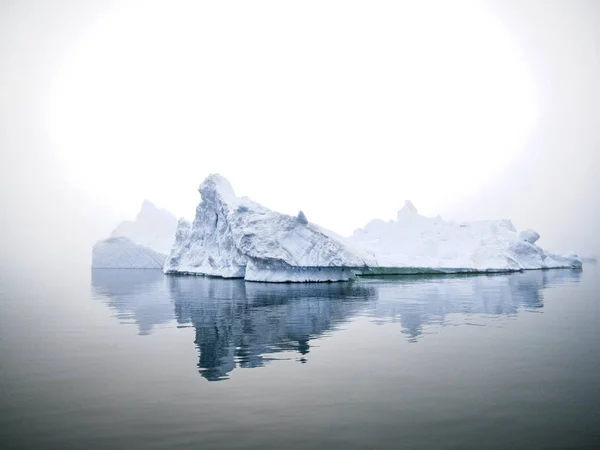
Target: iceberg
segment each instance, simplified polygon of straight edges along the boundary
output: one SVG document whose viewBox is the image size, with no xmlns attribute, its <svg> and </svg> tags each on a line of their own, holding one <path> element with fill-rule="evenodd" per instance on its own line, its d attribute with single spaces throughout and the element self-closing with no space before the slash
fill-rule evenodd
<svg viewBox="0 0 600 450">
<path fill-rule="evenodd" d="M 438 216 L 433 218 L 420 215 L 415 207 L 410 201 L 406 201 L 404 207 L 398 211 L 396 220 L 387 222 L 377 219 L 372 221 L 363 228 L 356 230 L 349 240 L 353 245 L 375 255 L 378 267 L 371 270 L 372 273 L 415 273 L 420 271 L 452 273 L 457 272 L 497 272 L 518 271 L 527 269 L 582 268 L 581 259 L 574 253 L 562 255 L 549 252 L 536 245 L 540 235 L 536 231 L 528 229 L 518 233 L 510 220 L 482 221 L 457 223 L 443 220 Z"/>
<path fill-rule="evenodd" d="M 396 220 L 387 222 L 375 219 L 347 239 L 309 221 L 301 210 L 296 217 L 272 211 L 246 197 L 237 197 L 230 183 L 219 174 L 211 174 L 199 187 L 201 198 L 193 223 L 182 219 L 178 223 L 174 244 L 163 268 L 165 274 L 192 274 L 244 279 L 248 281 L 277 282 L 340 281 L 349 280 L 359 275 L 482 272 L 510 272 L 528 269 L 581 268 L 581 259 L 574 253 L 562 255 L 549 252 L 536 245 L 540 237 L 536 231 L 528 229 L 519 233 L 509 220 L 484 221 L 457 223 L 443 220 L 440 216 L 431 218 L 420 215 L 414 205 L 408 201 L 398 213 Z"/>
<path fill-rule="evenodd" d="M 398 212 L 396 220 L 384 221 L 376 218 L 347 238 L 309 221 L 302 210 L 295 216 L 275 212 L 246 197 L 237 197 L 228 180 L 217 174 L 211 174 L 199 186 L 200 199 L 193 222 L 182 219 L 178 221 L 167 211 L 158 209 L 146 200 L 135 221 L 122 222 L 114 231 L 109 239 L 98 242 L 94 248 L 92 266 L 96 268 L 162 268 L 165 274 L 203 275 L 263 282 L 313 282 L 346 281 L 358 276 L 395 274 L 485 272 L 508 272 L 532 269 L 582 268 L 582 259 L 574 253 L 560 254 L 547 251 L 538 246 L 540 234 L 530 228 L 518 232 L 509 220 L 462 222 L 445 221 L 440 217 L 424 217 L 409 200 Z"/>
<path fill-rule="evenodd" d="M 196 210 L 196 216 L 192 223 L 180 219 L 175 236 L 175 242 L 163 270 L 168 274 L 198 274 L 231 278 L 243 278 L 248 281 L 278 282 L 341 281 L 354 278 L 356 269 L 362 270 L 377 264 L 375 258 L 367 252 L 355 247 L 343 237 L 308 221 L 305 214 L 301 211 L 296 217 L 272 211 L 246 197 L 237 197 L 230 183 L 224 177 L 213 173 L 199 187 L 201 201 Z"/>
<path fill-rule="evenodd" d="M 164 209 L 159 209 L 150 201 L 144 200 L 140 211 L 134 221 L 124 221 L 115 228 L 109 238 L 96 243 L 92 252 L 92 268 L 130 269 L 163 268 L 166 259 L 173 242 L 177 225 L 177 219 L 168 211 Z"/>
<path fill-rule="evenodd" d="M 92 269 L 158 269 L 162 268 L 166 259 L 166 255 L 157 252 L 147 247 L 137 244 L 130 239 L 125 237 L 113 237 L 99 242 L 94 246 L 92 254 Z"/>
<path fill-rule="evenodd" d="M 159 209 L 153 203 L 148 200 L 144 200 L 140 211 L 134 221 L 125 221 L 118 225 L 109 237 L 127 237 L 137 244 L 142 245 L 163 254 L 168 254 L 172 246 L 174 237 L 178 222 L 176 217 L 171 213 L 165 209 Z"/>
</svg>

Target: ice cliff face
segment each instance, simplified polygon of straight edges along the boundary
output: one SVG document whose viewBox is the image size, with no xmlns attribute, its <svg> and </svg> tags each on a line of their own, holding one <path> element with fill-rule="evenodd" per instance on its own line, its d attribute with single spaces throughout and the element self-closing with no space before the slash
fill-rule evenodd
<svg viewBox="0 0 600 450">
<path fill-rule="evenodd" d="M 201 274 L 233 278 L 244 278 L 250 281 L 332 281 L 347 280 L 354 277 L 353 268 L 363 268 L 369 265 L 376 265 L 375 259 L 366 252 L 354 248 L 343 238 L 308 221 L 302 212 L 294 217 L 272 211 L 245 197 L 237 198 L 230 183 L 220 175 L 212 174 L 200 185 L 199 190 L 202 199 L 196 210 L 196 217 L 192 223 L 181 220 L 176 231 L 175 243 L 164 267 L 164 273 L 178 273 Z"/>
<path fill-rule="evenodd" d="M 379 267 L 390 268 L 416 268 L 440 270 L 445 272 L 464 271 L 507 271 L 527 269 L 562 268 L 581 268 L 581 261 L 576 254 L 560 255 L 548 252 L 535 245 L 540 236 L 534 230 L 525 230 L 518 234 L 511 222 L 506 220 L 457 223 L 445 221 L 438 217 L 430 218 L 419 215 L 413 204 L 407 201 L 405 205 L 398 213 L 396 221 L 385 222 L 380 220 L 371 221 L 364 229 L 357 230 L 349 240 L 357 247 L 370 251 L 375 255 Z"/>
<path fill-rule="evenodd" d="M 124 221 L 111 233 L 110 238 L 96 243 L 92 252 L 92 268 L 120 268 L 124 269 L 133 268 L 162 268 L 172 245 L 178 220 L 168 211 L 156 208 L 150 201 L 144 200 L 141 210 L 134 221 Z"/>
</svg>

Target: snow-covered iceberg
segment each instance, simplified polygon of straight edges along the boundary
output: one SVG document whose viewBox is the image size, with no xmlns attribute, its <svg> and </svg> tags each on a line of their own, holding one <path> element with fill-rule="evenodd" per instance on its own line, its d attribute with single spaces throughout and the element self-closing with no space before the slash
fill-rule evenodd
<svg viewBox="0 0 600 450">
<path fill-rule="evenodd" d="M 134 221 L 125 221 L 118 225 L 109 237 L 127 237 L 137 244 L 142 245 L 165 255 L 171 250 L 178 221 L 176 217 L 166 209 L 159 209 L 153 203 L 148 200 L 144 200 L 140 211 Z"/>
<path fill-rule="evenodd" d="M 93 249 L 92 256 L 92 269 L 158 269 L 162 268 L 166 259 L 166 255 L 157 252 L 147 247 L 134 243 L 131 239 L 124 237 L 116 237 L 97 242 Z"/>
<path fill-rule="evenodd" d="M 141 209 L 134 221 L 125 221 L 117 226 L 108 239 L 97 242 L 92 251 L 92 268 L 130 269 L 163 268 L 168 253 L 172 245 L 177 225 L 177 219 L 169 211 L 156 208 L 154 204 L 145 199 Z"/>
<path fill-rule="evenodd" d="M 349 280 L 358 275 L 425 273 L 500 272 L 553 268 L 581 268 L 581 259 L 575 254 L 560 255 L 546 251 L 536 245 L 540 235 L 532 230 L 517 231 L 509 220 L 486 221 L 462 223 L 445 221 L 438 217 L 430 218 L 419 215 L 414 205 L 408 201 L 398 213 L 397 220 L 386 222 L 376 219 L 346 239 L 309 221 L 302 211 L 295 217 L 272 211 L 245 197 L 237 197 L 228 181 L 220 175 L 212 174 L 199 186 L 201 198 L 193 223 L 180 219 L 173 246 L 164 266 L 164 272 L 168 274 L 199 274 L 229 278 L 243 278 L 249 281 L 288 282 Z"/>
<path fill-rule="evenodd" d="M 355 269 L 362 270 L 378 264 L 372 255 L 352 246 L 345 238 L 308 221 L 302 211 L 296 217 L 274 212 L 245 197 L 236 197 L 230 183 L 222 176 L 213 173 L 199 187 L 201 201 L 196 210 L 196 217 L 192 223 L 180 219 L 176 233 L 175 242 L 164 267 L 164 273 L 202 274 L 230 278 L 243 278 L 249 281 L 288 282 L 349 280 L 355 276 Z"/>
<path fill-rule="evenodd" d="M 431 218 L 420 215 L 413 204 L 407 201 L 397 215 L 397 220 L 387 222 L 377 219 L 373 220 L 362 229 L 357 230 L 348 240 L 355 246 L 375 254 L 378 268 L 372 268 L 371 273 L 414 273 L 419 271 L 436 272 L 469 272 L 516 271 L 526 269 L 567 268 L 580 268 L 582 264 L 580 258 L 574 253 L 563 255 L 555 254 L 544 250 L 535 244 L 541 236 L 533 230 L 525 230 L 518 234 L 510 220 L 483 221 L 458 223 L 442 220 L 439 216 Z"/>
</svg>

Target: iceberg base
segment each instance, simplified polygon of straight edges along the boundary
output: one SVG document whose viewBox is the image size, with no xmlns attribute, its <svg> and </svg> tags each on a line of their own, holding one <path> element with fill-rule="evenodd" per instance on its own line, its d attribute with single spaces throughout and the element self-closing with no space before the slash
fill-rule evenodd
<svg viewBox="0 0 600 450">
<path fill-rule="evenodd" d="M 258 263 L 250 260 L 246 268 L 245 281 L 280 283 L 305 282 L 329 282 L 348 281 L 356 278 L 356 271 L 350 268 L 342 267 L 299 267 L 280 264 Z"/>
</svg>

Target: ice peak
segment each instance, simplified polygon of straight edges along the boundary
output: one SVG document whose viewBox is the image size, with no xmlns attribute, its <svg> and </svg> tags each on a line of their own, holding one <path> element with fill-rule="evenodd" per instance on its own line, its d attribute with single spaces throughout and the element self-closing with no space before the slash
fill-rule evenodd
<svg viewBox="0 0 600 450">
<path fill-rule="evenodd" d="M 147 199 L 144 199 L 142 205 L 142 209 L 148 209 L 150 208 L 155 209 L 156 207 L 153 202 Z"/>
<path fill-rule="evenodd" d="M 232 186 L 227 179 L 219 174 L 215 173 L 210 175 L 200 184 L 199 189 L 202 199 L 210 201 L 218 197 L 225 201 L 236 199 L 235 194 Z"/>
<path fill-rule="evenodd" d="M 142 206 L 140 210 L 137 215 L 137 220 L 146 220 L 151 219 L 156 216 L 159 210 L 154 203 L 147 199 L 143 199 Z"/>
<path fill-rule="evenodd" d="M 409 200 L 405 200 L 405 203 L 403 207 L 397 212 L 398 218 L 413 215 L 417 215 L 418 213 L 417 209 L 416 208 L 413 203 Z"/>
<path fill-rule="evenodd" d="M 303 211 L 299 211 L 298 215 L 297 216 L 297 221 L 302 224 L 308 224 L 308 221 Z"/>
</svg>

